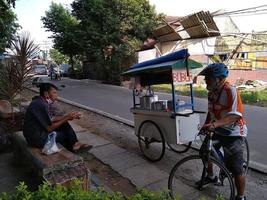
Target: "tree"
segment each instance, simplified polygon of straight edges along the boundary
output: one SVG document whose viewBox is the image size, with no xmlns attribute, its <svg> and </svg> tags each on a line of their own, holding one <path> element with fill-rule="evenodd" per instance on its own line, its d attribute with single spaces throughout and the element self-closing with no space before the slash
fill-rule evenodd
<svg viewBox="0 0 267 200">
<path fill-rule="evenodd" d="M 98 62 L 103 62 L 104 70 L 108 70 L 107 74 L 113 74 L 109 72 L 116 71 L 117 75 L 120 73 L 123 67 L 129 67 L 124 65 L 126 60 L 132 60 L 135 54 L 135 50 L 139 48 L 143 41 L 153 34 L 151 34 L 152 30 L 158 25 L 160 18 L 156 13 L 154 7 L 151 6 L 147 0 L 108 0 L 110 1 L 102 0 L 77 0 L 72 3 L 72 14 L 80 21 L 79 26 L 82 31 L 81 35 L 83 46 L 89 60 L 96 57 L 98 58 Z M 112 46 L 112 53 L 110 62 L 104 60 L 103 53 L 108 46 Z"/>
<path fill-rule="evenodd" d="M 3 53 L 7 47 L 11 44 L 11 40 L 13 39 L 17 29 L 19 28 L 19 24 L 15 21 L 17 20 L 15 13 L 12 11 L 11 6 L 15 7 L 15 0 L 0 0 L 0 53 Z"/>
<path fill-rule="evenodd" d="M 100 69 L 99 72 L 106 74 L 108 80 L 110 75 L 114 74 L 118 77 L 123 68 L 128 67 L 135 60 L 135 50 L 139 48 L 143 41 L 147 39 L 151 34 L 152 30 L 158 25 L 160 18 L 156 13 L 154 7 L 150 6 L 149 1 L 145 0 L 77 0 L 72 3 L 72 11 L 69 11 L 60 4 L 52 3 L 42 20 L 46 29 L 52 32 L 55 44 L 54 48 L 58 50 L 62 53 L 69 56 L 73 67 L 73 59 L 75 55 L 86 56 L 88 62 L 97 62 Z M 108 57 L 106 54 L 108 51 Z"/>
<path fill-rule="evenodd" d="M 54 48 L 58 50 L 61 53 L 66 55 L 70 57 L 70 63 L 73 69 L 74 61 L 74 57 L 77 55 L 81 54 L 82 52 L 80 44 L 81 42 L 79 37 L 79 31 L 78 27 L 79 23 L 77 19 L 73 16 L 71 15 L 70 11 L 69 11 L 60 4 L 57 4 L 52 2 L 52 3 L 48 11 L 45 12 L 45 17 L 44 15 L 41 19 L 43 23 L 45 28 L 53 33 L 52 37 L 54 40 Z"/>
<path fill-rule="evenodd" d="M 50 49 L 49 54 L 52 60 L 59 65 L 61 64 L 65 64 L 69 62 L 69 57 L 61 53 L 56 49 Z"/>
</svg>

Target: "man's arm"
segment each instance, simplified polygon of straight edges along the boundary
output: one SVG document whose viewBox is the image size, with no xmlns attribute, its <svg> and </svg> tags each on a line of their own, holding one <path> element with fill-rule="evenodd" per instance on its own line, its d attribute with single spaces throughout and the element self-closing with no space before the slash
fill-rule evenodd
<svg viewBox="0 0 267 200">
<path fill-rule="evenodd" d="M 229 125 L 234 123 L 238 121 L 241 117 L 241 116 L 233 114 L 229 114 L 231 115 L 228 115 L 221 119 L 216 121 L 216 122 L 213 123 L 214 127 L 215 128 L 220 127 L 225 125 Z"/>
<path fill-rule="evenodd" d="M 79 119 L 80 115 L 76 112 L 72 112 L 68 114 L 61 117 L 59 118 L 62 118 L 55 122 L 52 121 L 52 124 L 49 126 L 47 128 L 48 133 L 49 133 L 60 127 L 60 126 L 70 120 L 77 119 Z"/>
<path fill-rule="evenodd" d="M 65 116 L 56 116 L 52 118 L 52 123 L 53 123 L 63 120 Z"/>
</svg>

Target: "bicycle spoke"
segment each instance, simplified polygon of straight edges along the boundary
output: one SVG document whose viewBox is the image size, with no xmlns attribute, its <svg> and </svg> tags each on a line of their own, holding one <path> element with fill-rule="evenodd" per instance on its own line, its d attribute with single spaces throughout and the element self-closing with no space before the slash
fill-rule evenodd
<svg viewBox="0 0 267 200">
<path fill-rule="evenodd" d="M 221 168 L 220 163 L 213 162 L 213 178 L 209 179 L 201 180 L 202 175 L 204 167 L 201 158 L 198 156 L 190 156 L 177 163 L 179 163 L 174 168 L 170 176 L 169 183 L 169 188 L 172 192 L 173 195 L 180 194 L 183 199 L 198 200 L 203 197 L 207 200 L 216 199 L 218 195 L 226 199 L 231 199 L 234 195 L 234 190 L 233 183 L 232 179 L 230 175 L 224 177 L 223 183 L 222 185 L 219 179 Z M 203 172 L 206 178 L 209 172 L 205 171 Z M 202 181 L 203 186 L 199 185 Z"/>
</svg>

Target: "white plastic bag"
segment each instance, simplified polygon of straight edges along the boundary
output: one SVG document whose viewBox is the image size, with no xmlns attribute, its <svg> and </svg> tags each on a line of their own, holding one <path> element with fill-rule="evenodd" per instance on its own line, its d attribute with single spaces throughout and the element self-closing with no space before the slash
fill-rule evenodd
<svg viewBox="0 0 267 200">
<path fill-rule="evenodd" d="M 57 133 L 54 131 L 52 132 L 48 135 L 48 137 L 46 143 L 43 148 L 42 151 L 42 153 L 48 155 L 53 154 L 59 152 L 59 148 L 57 146 L 56 141 L 56 137 Z"/>
</svg>

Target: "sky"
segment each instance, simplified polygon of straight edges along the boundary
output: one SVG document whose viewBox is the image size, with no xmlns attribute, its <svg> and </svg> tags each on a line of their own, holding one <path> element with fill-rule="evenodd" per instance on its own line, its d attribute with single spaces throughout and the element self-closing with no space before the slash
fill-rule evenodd
<svg viewBox="0 0 267 200">
<path fill-rule="evenodd" d="M 174 0 L 149 0 L 150 4 L 155 6 L 157 12 L 162 13 L 173 16 L 184 16 L 196 12 L 203 10 L 213 12 L 221 9 L 225 9 L 227 11 L 239 10 L 240 9 L 258 6 L 265 5 L 267 4 L 266 0 L 252 0 L 248 1 L 240 0 L 188 0 L 184 1 Z M 17 0 L 15 10 L 19 22 L 22 27 L 22 31 L 28 31 L 31 35 L 34 40 L 39 44 L 46 44 L 46 46 L 51 46 L 52 42 L 48 38 L 51 33 L 45 32 L 45 28 L 42 28 L 41 16 L 45 16 L 45 11 L 48 10 L 51 4 L 52 0 Z M 267 14 L 262 15 L 236 17 L 232 17 L 234 21 L 242 32 L 261 31 L 267 30 Z M 53 0 L 53 2 L 62 4 L 68 7 L 73 0 Z"/>
</svg>

